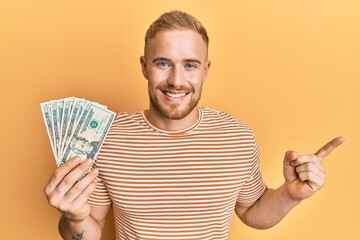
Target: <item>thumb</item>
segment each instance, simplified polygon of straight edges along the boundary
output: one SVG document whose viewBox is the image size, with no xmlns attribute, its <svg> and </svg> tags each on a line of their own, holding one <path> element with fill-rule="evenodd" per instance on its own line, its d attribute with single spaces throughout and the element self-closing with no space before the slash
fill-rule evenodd
<svg viewBox="0 0 360 240">
<path fill-rule="evenodd" d="M 294 151 L 290 150 L 285 153 L 284 162 L 284 166 L 291 166 L 291 162 L 297 159 L 298 155 L 298 153 Z"/>
<path fill-rule="evenodd" d="M 294 167 L 291 165 L 292 161 L 296 160 L 299 154 L 293 151 L 287 151 L 284 158 L 283 167 L 283 173 L 286 181 L 289 182 L 290 182 L 296 179 L 297 177 L 296 171 Z"/>
</svg>

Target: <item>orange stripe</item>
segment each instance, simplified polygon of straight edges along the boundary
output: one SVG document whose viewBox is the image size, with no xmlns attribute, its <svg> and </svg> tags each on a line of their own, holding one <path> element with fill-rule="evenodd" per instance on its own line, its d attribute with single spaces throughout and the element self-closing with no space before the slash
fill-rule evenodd
<svg viewBox="0 0 360 240">
<path fill-rule="evenodd" d="M 122 113 L 118 114 L 99 154 L 96 165 L 100 172 L 97 188 L 89 200 L 90 204 L 97 206 L 113 204 L 117 239 L 227 239 L 228 233 L 236 202 L 249 203 L 256 201 L 261 195 L 266 187 L 259 168 L 258 149 L 255 139 L 251 130 L 248 126 L 239 122 L 230 115 L 207 108 L 200 108 L 200 119 L 186 130 L 176 132 L 164 131 L 151 126 L 144 117 L 143 112 L 139 111 L 132 114 Z"/>
</svg>

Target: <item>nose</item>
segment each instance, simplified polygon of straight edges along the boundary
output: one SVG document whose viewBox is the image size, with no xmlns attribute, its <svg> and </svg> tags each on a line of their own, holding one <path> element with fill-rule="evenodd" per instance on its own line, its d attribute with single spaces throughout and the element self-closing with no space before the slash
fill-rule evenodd
<svg viewBox="0 0 360 240">
<path fill-rule="evenodd" d="M 171 70 L 171 71 L 167 80 L 168 84 L 169 85 L 176 88 L 181 86 L 183 85 L 184 77 L 183 73 L 182 68 L 178 66 L 174 66 Z"/>
</svg>

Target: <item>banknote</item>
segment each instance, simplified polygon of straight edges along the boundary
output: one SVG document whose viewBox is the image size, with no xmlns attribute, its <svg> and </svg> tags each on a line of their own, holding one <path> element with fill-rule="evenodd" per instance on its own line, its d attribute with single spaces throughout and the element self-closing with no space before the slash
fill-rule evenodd
<svg viewBox="0 0 360 240">
<path fill-rule="evenodd" d="M 55 149 L 56 156 L 58 156 L 60 151 L 59 147 L 60 139 L 60 116 L 63 114 L 59 111 L 62 111 L 63 100 L 61 99 L 59 100 L 54 100 L 50 101 L 51 109 L 52 113 L 53 129 Z"/>
<path fill-rule="evenodd" d="M 60 137 L 60 142 L 62 143 L 63 139 L 64 140 L 66 133 L 68 122 L 70 118 L 70 115 L 72 108 L 74 100 L 74 97 L 69 97 L 71 98 L 65 98 L 64 100 L 62 118 L 61 122 Z M 62 149 L 60 145 L 60 153 Z"/>
<path fill-rule="evenodd" d="M 79 116 L 81 111 L 82 111 L 84 103 L 86 102 L 82 99 L 81 99 L 75 98 L 73 104 L 69 117 L 69 119 L 66 126 L 64 126 L 66 129 L 64 133 L 64 136 L 60 144 L 60 152 L 62 153 L 65 147 L 66 143 L 68 143 L 69 139 L 71 139 L 73 132 L 74 127 L 77 122 L 78 114 Z M 61 154 L 60 153 L 60 157 L 56 158 L 59 159 L 63 155 Z"/>
<path fill-rule="evenodd" d="M 71 157 L 76 156 L 80 156 L 82 159 L 89 158 L 95 159 L 105 137 L 108 132 L 112 122 L 114 118 L 114 114 L 110 110 L 104 109 L 94 104 L 88 103 L 85 107 L 70 141 L 66 145 L 67 147 L 64 152 L 60 164 L 61 164 Z"/>
<path fill-rule="evenodd" d="M 72 97 L 62 99 L 54 100 L 40 104 L 46 128 L 55 160 L 58 166 L 62 165 L 64 163 L 69 159 L 75 156 L 79 156 L 83 160 L 86 158 L 91 158 L 95 160 L 105 138 L 115 117 L 115 113 L 110 110 L 104 105 L 84 99 Z"/>
<path fill-rule="evenodd" d="M 55 145 L 53 129 L 53 126 L 51 114 L 51 107 L 50 103 L 46 103 L 48 102 L 44 103 L 41 103 L 41 108 L 43 117 L 47 131 L 51 146 L 54 156 L 56 156 Z"/>
</svg>

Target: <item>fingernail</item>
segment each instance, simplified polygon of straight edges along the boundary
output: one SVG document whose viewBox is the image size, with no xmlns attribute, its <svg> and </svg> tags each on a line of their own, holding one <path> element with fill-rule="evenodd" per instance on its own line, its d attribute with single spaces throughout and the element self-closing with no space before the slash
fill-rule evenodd
<svg viewBox="0 0 360 240">
<path fill-rule="evenodd" d="M 93 160 L 89 158 L 86 160 L 86 164 L 88 165 L 92 165 L 91 164 Z"/>
<path fill-rule="evenodd" d="M 99 172 L 98 169 L 94 169 L 93 172 L 95 175 L 98 175 Z"/>
</svg>

